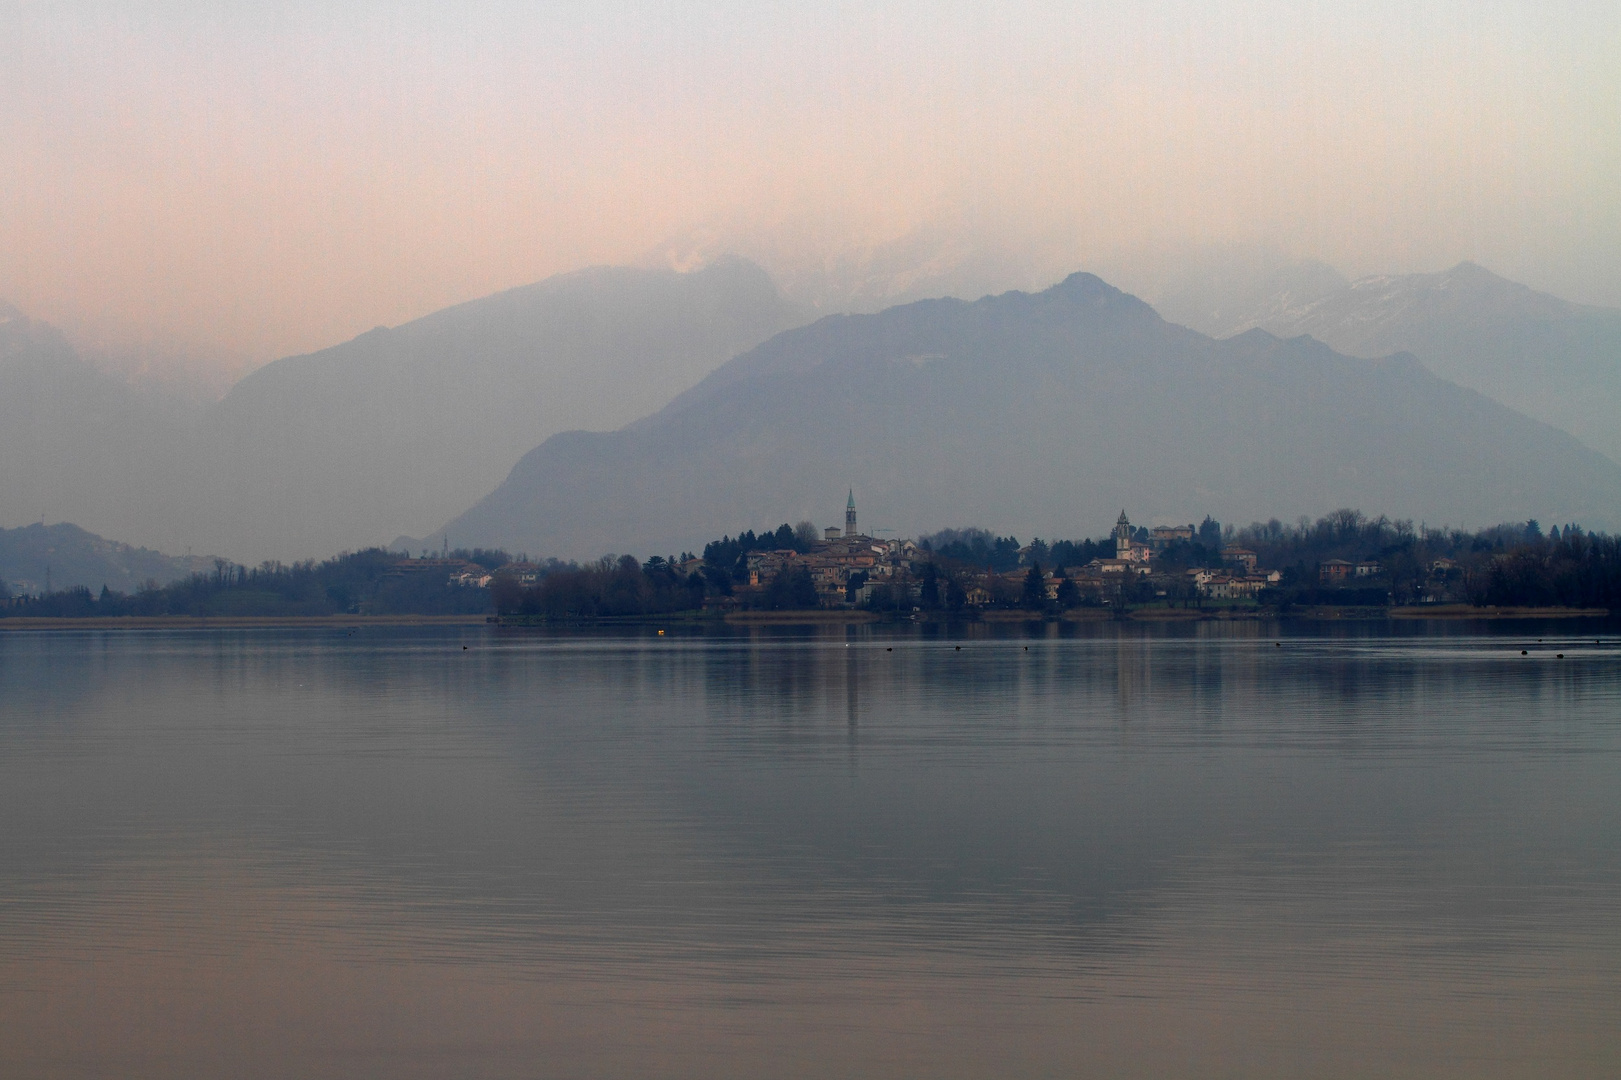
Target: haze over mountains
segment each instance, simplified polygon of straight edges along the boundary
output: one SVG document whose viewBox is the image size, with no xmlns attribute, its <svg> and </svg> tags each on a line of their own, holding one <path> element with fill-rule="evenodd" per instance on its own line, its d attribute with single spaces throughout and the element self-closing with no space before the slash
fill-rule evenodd
<svg viewBox="0 0 1621 1080">
<path fill-rule="evenodd" d="M 148 544 L 182 551 L 188 541 L 181 532 L 158 528 L 161 522 L 183 519 L 186 508 L 177 501 L 195 465 L 190 439 L 197 408 L 143 393 L 83 360 L 56 328 L 27 318 L 10 306 L 0 306 L 0 528 L 44 521 L 85 522 L 111 535 L 136 538 Z"/>
<path fill-rule="evenodd" d="M 13 529 L 0 529 L 0 590 L 29 595 L 81 586 L 98 593 L 104 586 L 118 592 L 132 593 L 150 581 L 162 585 L 211 569 L 211 560 L 201 557 L 177 557 L 108 540 L 67 523 L 48 525 L 35 524 Z"/>
<path fill-rule="evenodd" d="M 801 519 L 832 521 L 847 484 L 856 486 L 868 528 L 891 526 L 909 532 L 975 522 L 1051 536 L 1100 531 L 1123 505 L 1140 518 L 1185 521 L 1211 511 L 1239 519 L 1354 505 L 1441 523 L 1490 522 L 1538 516 L 1611 526 L 1621 505 L 1621 467 L 1568 435 L 1431 374 L 1409 355 L 1375 361 L 1345 357 L 1310 339 L 1281 340 L 1259 329 L 1222 342 L 1162 320 L 1149 306 L 1088 274 L 1077 274 L 1043 293 L 913 303 L 873 315 L 835 316 L 785 333 L 728 363 L 657 414 L 615 433 L 561 433 L 527 455 L 498 489 L 448 526 L 457 543 L 507 546 L 550 555 L 593 556 L 610 544 L 633 552 L 689 550 L 722 531 Z"/>
<path fill-rule="evenodd" d="M 654 410 L 735 354 L 810 316 L 783 298 L 763 269 L 739 260 L 722 260 L 694 273 L 626 268 L 591 268 L 453 307 L 393 329 L 378 329 L 320 353 L 277 361 L 247 377 L 206 417 L 201 440 L 228 464 L 215 500 L 228 524 L 203 540 L 222 549 L 318 554 L 379 543 L 456 514 L 492 488 L 523 453 L 554 432 L 577 428 L 611 430 Z"/>
<path fill-rule="evenodd" d="M 452 544 L 500 543 L 537 554 L 591 556 L 608 548 L 682 548 L 722 531 L 836 514 L 846 484 L 859 487 L 869 524 L 911 530 L 970 523 L 1060 535 L 1105 527 L 1122 504 L 1142 518 L 1318 513 L 1343 504 L 1470 525 L 1533 516 L 1606 528 L 1617 519 L 1613 463 L 1507 409 L 1437 379 L 1410 360 L 1353 361 L 1313 342 L 1247 334 L 1222 344 L 1160 319 L 1147 305 L 1084 274 L 1042 293 L 921 303 L 799 327 L 811 318 L 752 263 L 723 257 L 698 270 L 595 268 L 511 290 L 259 369 L 211 407 L 144 394 L 84 361 L 55 329 L 0 308 L 0 527 L 59 520 L 148 547 L 253 561 L 318 557 L 425 532 L 449 520 Z M 1586 436 L 1588 444 L 1620 455 L 1621 315 L 1533 292 L 1468 264 L 1440 274 L 1348 281 L 1323 264 L 1293 264 L 1191 284 L 1164 297 L 1166 311 L 1221 336 L 1260 325 L 1289 339 L 1304 333 L 1369 357 L 1410 349 L 1432 370 Z M 939 281 L 951 263 L 932 258 L 913 280 Z"/>
<path fill-rule="evenodd" d="M 1373 357 L 1410 351 L 1436 374 L 1487 394 L 1531 416 L 1562 428 L 1621 462 L 1621 310 L 1578 305 L 1506 280 L 1468 261 L 1439 273 L 1373 276 L 1350 282 L 1322 263 L 1308 262 L 1279 267 L 1250 278 L 1238 274 L 1177 290 L 1161 307 L 1166 316 L 1221 338 L 1259 327 L 1284 338 L 1306 333 L 1351 356 Z"/>
<path fill-rule="evenodd" d="M 72 520 L 98 532 L 165 549 L 219 552 L 241 561 L 307 558 L 380 543 L 450 518 L 493 488 L 523 453 L 554 432 L 577 427 L 613 429 L 654 410 L 725 360 L 810 315 L 783 298 L 763 270 L 741 260 L 720 260 L 697 272 L 601 267 L 560 276 L 444 310 L 394 329 L 381 328 L 319 353 L 275 361 L 244 378 L 222 401 L 206 410 L 151 400 L 83 362 L 55 330 L 14 316 L 0 327 L 0 502 L 6 526 L 33 520 Z"/>
</svg>

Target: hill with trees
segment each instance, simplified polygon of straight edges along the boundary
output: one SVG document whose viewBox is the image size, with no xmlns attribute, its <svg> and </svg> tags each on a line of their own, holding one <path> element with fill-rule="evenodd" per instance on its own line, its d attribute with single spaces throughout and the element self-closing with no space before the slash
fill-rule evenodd
<svg viewBox="0 0 1621 1080">
<path fill-rule="evenodd" d="M 340 615 L 445 614 L 478 614 L 491 610 L 490 589 L 457 583 L 439 564 L 461 560 L 489 571 L 512 561 L 505 551 L 458 550 L 443 560 L 422 560 L 420 564 L 380 547 L 317 561 L 312 560 L 286 565 L 270 561 L 253 568 L 216 559 L 210 570 L 196 572 L 162 586 L 150 581 L 131 592 L 77 586 L 14 599 L 0 609 L 0 617 L 146 617 L 169 616 L 218 617 L 241 616 L 302 617 Z"/>
<path fill-rule="evenodd" d="M 0 585 L 11 595 L 29 595 L 77 587 L 98 591 L 105 588 L 128 593 L 140 588 L 168 585 L 212 566 L 212 559 L 179 557 L 102 538 L 72 524 L 62 523 L 53 525 L 35 524 L 12 529 L 0 529 Z"/>
</svg>

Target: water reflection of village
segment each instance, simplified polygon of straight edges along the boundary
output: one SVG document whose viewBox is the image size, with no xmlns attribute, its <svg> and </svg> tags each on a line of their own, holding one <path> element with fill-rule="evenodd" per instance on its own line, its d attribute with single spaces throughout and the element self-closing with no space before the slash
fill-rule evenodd
<svg viewBox="0 0 1621 1080">
<path fill-rule="evenodd" d="M 650 717 L 671 697 L 702 694 L 709 735 L 729 745 L 871 748 L 902 738 L 924 716 L 941 740 L 980 738 L 986 724 L 1004 725 L 1018 717 L 1017 738 L 1039 740 L 1059 728 L 1141 722 L 1155 731 L 1197 737 L 1204 724 L 1229 723 L 1291 703 L 1305 712 L 1334 707 L 1308 703 L 1325 680 L 1349 692 L 1348 708 L 1367 695 L 1413 695 L 1421 684 L 1453 695 L 1468 688 L 1468 672 L 1449 668 L 1421 673 L 1391 662 L 1388 650 L 1359 648 L 1377 633 L 1378 624 L 1345 623 L 1322 637 L 1281 636 L 1278 624 L 1262 620 L 1136 621 L 1105 620 L 1080 622 L 930 624 L 756 625 L 732 629 L 717 649 L 714 631 L 685 630 L 649 649 L 642 640 L 610 637 L 627 683 Z M 1455 633 L 1449 626 L 1430 640 L 1444 639 Z"/>
</svg>

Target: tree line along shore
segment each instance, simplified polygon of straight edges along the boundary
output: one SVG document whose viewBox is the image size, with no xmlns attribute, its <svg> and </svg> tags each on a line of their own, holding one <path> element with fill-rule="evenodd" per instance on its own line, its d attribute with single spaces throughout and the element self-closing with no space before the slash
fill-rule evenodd
<svg viewBox="0 0 1621 1080">
<path fill-rule="evenodd" d="M 979 529 L 952 529 L 901 542 L 831 529 L 819 533 L 810 523 L 720 537 L 695 553 L 646 558 L 609 555 L 588 563 L 528 559 L 493 549 L 455 550 L 417 558 L 377 548 L 290 565 L 268 562 L 251 568 L 216 559 L 213 569 L 164 586 L 154 582 L 128 593 L 79 587 L 14 597 L 0 584 L 0 620 L 38 620 L 431 618 L 473 621 L 490 616 L 505 624 L 664 618 L 770 621 L 794 612 L 821 612 L 817 618 L 1183 618 L 1279 615 L 1486 617 L 1512 611 L 1538 614 L 1621 609 L 1621 538 L 1586 532 L 1575 524 L 1544 529 L 1535 521 L 1475 530 L 1436 530 L 1344 509 L 1317 519 L 1223 527 L 1208 517 L 1198 526 L 1139 528 L 1122 519 L 1113 536 L 1101 539 L 1020 542 Z"/>
</svg>

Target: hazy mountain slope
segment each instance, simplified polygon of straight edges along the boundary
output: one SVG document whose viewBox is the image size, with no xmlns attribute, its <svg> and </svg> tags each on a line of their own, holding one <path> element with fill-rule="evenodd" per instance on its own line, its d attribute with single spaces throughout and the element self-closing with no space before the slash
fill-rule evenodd
<svg viewBox="0 0 1621 1080">
<path fill-rule="evenodd" d="M 0 305 L 0 528 L 44 520 L 80 520 L 95 529 L 121 535 L 147 536 L 146 528 L 178 513 L 176 474 L 184 470 L 196 408 L 131 389 L 128 385 L 85 362 L 56 328 L 26 318 L 9 306 Z"/>
<path fill-rule="evenodd" d="M 1321 512 L 1342 505 L 1460 525 L 1530 517 L 1610 527 L 1621 510 L 1621 468 L 1567 435 L 1430 374 L 1409 356 L 1375 361 L 1347 358 L 1310 339 L 1284 341 L 1257 331 L 1223 343 L 1161 320 L 1149 306 L 1086 274 L 1041 293 L 917 303 L 874 315 L 832 317 L 784 334 L 727 364 L 659 414 L 619 432 L 558 434 L 525 456 L 502 485 L 448 527 L 456 543 L 500 544 L 544 555 L 589 556 L 610 549 L 642 554 L 676 552 L 723 532 L 801 519 L 836 523 L 846 485 L 854 485 L 866 528 L 893 527 L 906 534 L 966 522 L 1045 535 L 1098 534 L 1126 506 L 1137 520 L 1197 520 L 1207 511 L 1230 520 Z"/>
<path fill-rule="evenodd" d="M 1340 292 L 1351 285 L 1335 268 L 1316 260 L 1289 262 L 1271 260 L 1268 252 L 1233 252 L 1191 256 L 1180 272 L 1171 275 L 1156 291 L 1151 304 L 1165 319 L 1219 338 L 1263 324 L 1265 320 Z"/>
<path fill-rule="evenodd" d="M 381 328 L 316 354 L 279 360 L 245 378 L 207 417 L 204 439 L 213 469 L 206 523 L 193 542 L 249 559 L 315 556 L 386 541 L 449 516 L 492 488 L 522 454 L 551 433 L 570 428 L 613 429 L 658 407 L 726 359 L 803 319 L 799 309 L 783 299 L 762 270 L 734 259 L 693 273 L 603 267 L 564 275 L 442 311 L 394 329 Z"/>
<path fill-rule="evenodd" d="M 244 562 L 318 557 L 378 543 L 441 522 L 495 486 L 523 453 L 556 431 L 575 428 L 613 429 L 656 409 L 727 359 L 806 318 L 757 266 L 726 259 L 694 273 L 604 267 L 561 276 L 454 307 L 397 328 L 380 328 L 321 353 L 279 360 L 253 373 L 208 411 L 153 399 L 85 362 L 55 329 L 0 309 L 0 526 L 68 519 L 153 547 L 217 551 Z"/>
<path fill-rule="evenodd" d="M 648 265 L 699 266 L 730 251 L 765 266 L 786 296 L 819 313 L 869 313 L 924 299 L 971 296 L 1044 286 L 1062 277 L 1074 261 L 1068 243 L 1044 231 L 1032 235 L 1009 231 L 1008 222 L 983 220 L 970 213 L 947 210 L 892 234 L 818 230 L 814 236 L 791 233 L 763 233 L 747 228 L 693 228 L 670 237 L 647 252 Z"/>
<path fill-rule="evenodd" d="M 1234 332 L 1257 326 L 1284 337 L 1307 333 L 1342 352 L 1363 357 L 1409 351 L 1439 375 L 1497 398 L 1536 418 L 1560 427 L 1621 462 L 1621 311 L 1575 305 L 1502 278 L 1470 262 L 1441 273 L 1364 278 L 1308 302 L 1294 303 L 1276 293 L 1229 327 Z"/>
<path fill-rule="evenodd" d="M 50 588 L 58 590 L 81 585 L 98 592 L 104 585 L 119 592 L 132 592 L 151 579 L 163 585 L 185 577 L 195 569 L 204 570 L 210 560 L 173 557 L 158 552 L 108 540 L 70 524 L 36 525 L 0 530 L 0 578 L 14 594 L 38 594 L 45 591 L 48 577 Z"/>
</svg>

